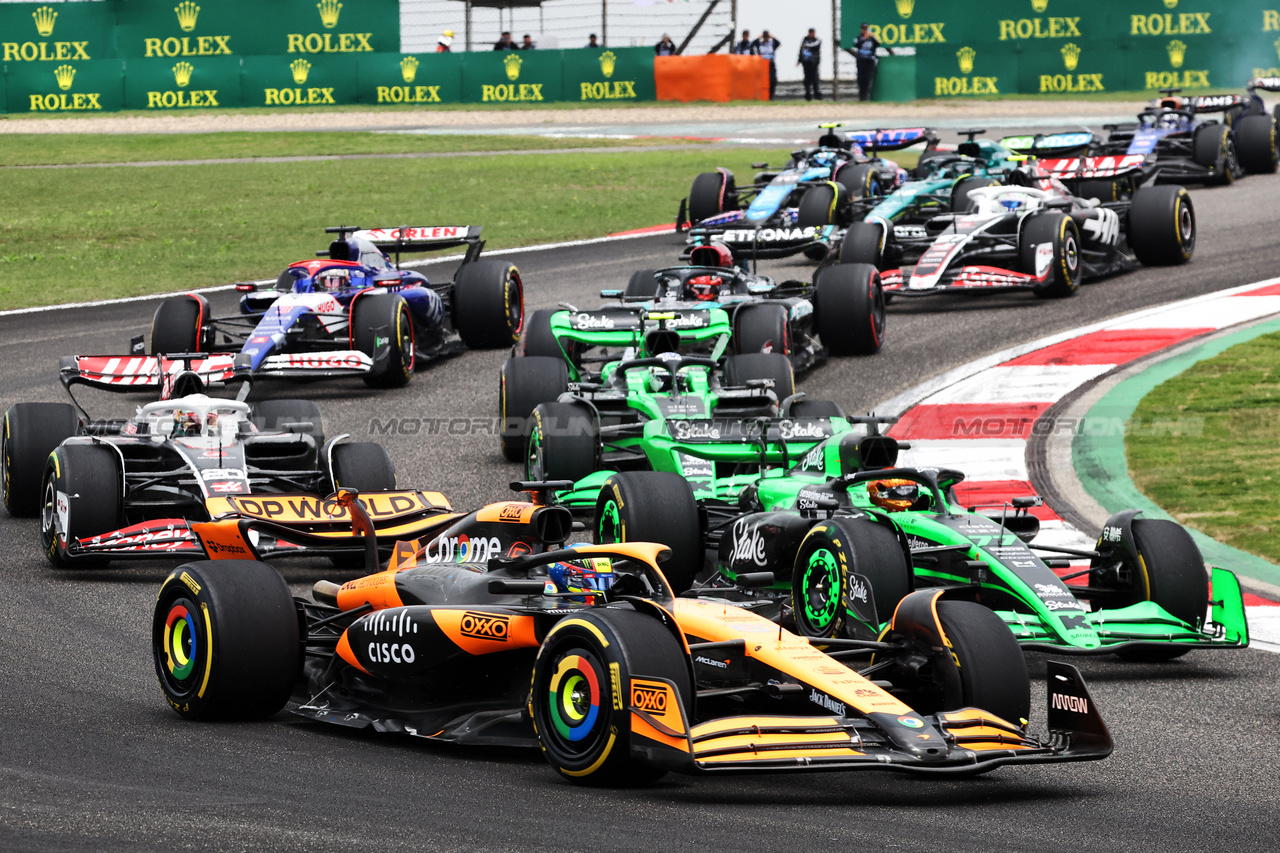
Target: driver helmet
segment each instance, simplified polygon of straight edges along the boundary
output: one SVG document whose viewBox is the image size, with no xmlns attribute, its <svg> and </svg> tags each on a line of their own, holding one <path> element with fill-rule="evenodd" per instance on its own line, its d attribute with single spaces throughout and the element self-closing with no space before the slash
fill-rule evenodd
<svg viewBox="0 0 1280 853">
<path fill-rule="evenodd" d="M 216 432 L 218 428 L 219 418 L 218 413 L 211 411 L 207 414 L 205 422 L 207 429 L 210 433 Z"/>
<path fill-rule="evenodd" d="M 895 512 L 910 509 L 920 497 L 920 485 L 914 481 L 905 479 L 885 479 L 871 481 L 866 488 L 871 501 L 875 505 L 890 512 Z"/>
<path fill-rule="evenodd" d="M 556 562 L 548 566 L 548 586 L 554 586 L 556 592 L 569 593 L 584 593 L 583 597 L 575 597 L 570 599 L 594 605 L 596 597 L 590 593 L 603 592 L 611 588 L 615 580 L 611 559 L 602 557 L 580 559 L 572 562 Z"/>
<path fill-rule="evenodd" d="M 174 410 L 174 429 L 173 436 L 178 437 L 200 436 L 201 428 L 201 423 L 199 415 L 196 411 L 186 410 Z"/>
<path fill-rule="evenodd" d="M 718 275 L 701 275 L 693 277 L 688 280 L 688 289 L 691 297 L 699 301 L 714 301 L 718 297 L 720 289 L 723 284 L 723 279 Z"/>
<path fill-rule="evenodd" d="M 1002 207 L 1007 211 L 1011 212 L 1019 210 L 1025 206 L 1027 202 L 1026 197 L 1020 194 L 1001 196 L 999 200 Z"/>
<path fill-rule="evenodd" d="M 1160 115 L 1157 120 L 1156 125 L 1161 128 L 1176 128 L 1181 124 L 1183 117 L 1176 113 L 1171 112 Z"/>
<path fill-rule="evenodd" d="M 690 264 L 696 266 L 734 268 L 734 259 L 730 250 L 720 242 L 711 244 L 695 246 L 690 252 Z"/>
<path fill-rule="evenodd" d="M 349 280 L 349 271 L 342 268 L 329 268 L 316 275 L 313 289 L 328 292 L 338 291 L 347 287 Z"/>
</svg>

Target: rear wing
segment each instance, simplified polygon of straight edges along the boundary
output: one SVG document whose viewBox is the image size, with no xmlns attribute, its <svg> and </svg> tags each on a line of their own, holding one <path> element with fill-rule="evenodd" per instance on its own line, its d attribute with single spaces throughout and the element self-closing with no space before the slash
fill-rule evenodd
<svg viewBox="0 0 1280 853">
<path fill-rule="evenodd" d="M 1250 99 L 1246 96 L 1235 94 L 1219 95 L 1195 96 L 1187 99 L 1187 107 L 1194 113 L 1202 113 L 1225 112 L 1238 107 L 1247 107 Z"/>
<path fill-rule="evenodd" d="M 197 379 L 202 386 L 223 385 L 233 380 L 249 381 L 248 368 L 238 368 L 233 354 L 182 354 L 178 355 L 80 355 L 60 358 L 59 379 L 68 390 L 74 385 L 84 385 L 115 392 L 133 392 L 144 391 L 159 392 L 161 400 L 192 392 L 176 386 L 180 377 L 186 380 Z"/>
<path fill-rule="evenodd" d="M 1247 84 L 1247 89 L 1251 91 L 1260 89 L 1265 91 L 1274 92 L 1280 92 L 1280 77 L 1256 77 L 1249 80 Z"/>
<path fill-rule="evenodd" d="M 480 238 L 482 226 L 458 226 L 403 226 L 364 229 L 357 226 L 341 226 L 326 228 L 326 233 L 338 235 L 326 251 L 317 252 L 317 257 L 328 257 L 341 260 L 355 260 L 347 238 L 358 238 L 368 241 L 386 253 L 395 255 L 397 264 L 400 254 L 438 251 L 467 246 L 466 262 L 474 261 L 478 256 L 485 242 Z"/>
<path fill-rule="evenodd" d="M 1094 142 L 1094 133 L 1081 131 L 1004 137 L 999 141 L 1000 145 L 1017 154 L 1038 157 L 1053 155 L 1059 156 L 1088 149 Z"/>
<path fill-rule="evenodd" d="M 1127 174 L 1145 171 L 1147 155 L 1134 154 L 1107 156 L 1054 158 L 1039 160 L 1037 165 L 1051 176 L 1061 180 L 1111 178 Z"/>
<path fill-rule="evenodd" d="M 854 131 L 846 134 L 847 138 L 865 149 L 884 150 L 898 150 L 926 141 L 931 147 L 937 143 L 938 139 L 935 133 L 929 128 L 907 128 L 864 131 Z"/>
</svg>

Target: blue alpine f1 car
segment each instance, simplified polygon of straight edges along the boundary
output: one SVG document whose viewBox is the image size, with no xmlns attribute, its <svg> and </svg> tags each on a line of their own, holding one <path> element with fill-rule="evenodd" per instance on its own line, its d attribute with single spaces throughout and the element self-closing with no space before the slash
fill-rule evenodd
<svg viewBox="0 0 1280 853">
<path fill-rule="evenodd" d="M 345 225 L 325 230 L 337 236 L 317 258 L 292 263 L 280 275 L 273 290 L 260 290 L 254 282 L 236 285 L 241 294 L 239 315 L 213 317 L 207 298 L 193 292 L 164 300 L 154 314 L 150 345 L 151 358 L 143 358 L 143 337 L 134 337 L 131 356 L 115 362 L 119 382 L 144 386 L 160 383 L 158 355 L 208 353 L 211 359 L 202 365 L 204 381 L 216 383 L 234 377 L 311 379 L 338 376 L 359 376 L 374 388 L 406 385 L 416 366 L 465 348 L 509 348 L 519 336 L 523 320 L 523 286 L 517 267 L 506 261 L 481 258 L 480 226 L 382 228 L 365 230 Z M 453 281 L 433 284 L 422 273 L 400 267 L 400 254 L 464 247 L 467 251 Z"/>
<path fill-rule="evenodd" d="M 802 252 L 813 260 L 824 259 L 846 225 L 861 218 L 877 198 L 905 183 L 909 174 L 894 161 L 879 157 L 879 152 L 926 143 L 926 155 L 936 147 L 937 137 L 925 128 L 916 128 L 838 133 L 839 124 L 826 124 L 816 146 L 795 150 L 781 170 L 758 172 L 751 188 L 738 189 L 733 173 L 724 167 L 697 176 L 677 215 L 677 230 L 689 230 L 688 251 L 711 240 L 725 244 L 739 259 L 781 258 Z M 755 163 L 753 167 L 767 170 L 767 163 Z"/>
</svg>

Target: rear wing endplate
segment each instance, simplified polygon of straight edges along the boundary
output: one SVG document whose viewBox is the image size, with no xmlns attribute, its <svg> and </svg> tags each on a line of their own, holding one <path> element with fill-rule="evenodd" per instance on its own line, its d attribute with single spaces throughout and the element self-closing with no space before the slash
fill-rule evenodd
<svg viewBox="0 0 1280 853">
<path fill-rule="evenodd" d="M 1001 139 L 998 144 L 1017 154 L 1040 157 L 1048 155 L 1061 155 L 1087 149 L 1094 141 L 1094 135 L 1090 132 L 1063 132 L 1059 133 L 1012 136 Z"/>
</svg>

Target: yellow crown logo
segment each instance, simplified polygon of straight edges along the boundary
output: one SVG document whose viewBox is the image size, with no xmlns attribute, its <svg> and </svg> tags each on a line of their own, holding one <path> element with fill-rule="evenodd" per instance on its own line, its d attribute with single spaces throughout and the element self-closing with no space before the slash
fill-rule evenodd
<svg viewBox="0 0 1280 853">
<path fill-rule="evenodd" d="M 599 60 L 603 75 L 607 78 L 611 77 L 616 67 L 616 55 L 611 51 L 605 51 L 600 55 Z"/>
<path fill-rule="evenodd" d="M 194 69 L 190 63 L 183 61 L 176 64 L 172 69 L 175 79 L 176 85 L 180 88 L 186 87 L 189 83 Z"/>
<path fill-rule="evenodd" d="M 293 61 L 290 65 L 290 67 L 295 84 L 302 85 L 306 82 L 311 65 L 307 60 L 300 58 Z"/>
<path fill-rule="evenodd" d="M 970 74 L 973 70 L 976 51 L 970 47 L 966 46 L 960 49 L 956 54 L 959 63 L 959 67 L 962 74 Z"/>
<path fill-rule="evenodd" d="M 1185 58 L 1185 54 L 1187 46 L 1179 40 L 1176 39 L 1168 43 L 1167 50 L 1172 68 L 1178 69 L 1182 66 Z"/>
<path fill-rule="evenodd" d="M 1063 46 L 1060 51 L 1063 58 L 1065 69 L 1068 71 L 1073 71 L 1077 68 L 1079 57 L 1081 53 L 1079 46 L 1073 43 L 1068 43 Z"/>
<path fill-rule="evenodd" d="M 185 32 L 190 32 L 195 28 L 200 10 L 199 6 L 189 0 L 185 0 L 174 8 L 180 29 Z"/>
<path fill-rule="evenodd" d="M 518 54 L 510 53 L 503 60 L 507 77 L 513 81 L 518 79 L 522 62 L 522 58 Z"/>
<path fill-rule="evenodd" d="M 317 5 L 320 14 L 322 26 L 327 29 L 332 29 L 337 25 L 342 4 L 336 0 L 322 0 Z"/>
<path fill-rule="evenodd" d="M 32 14 L 38 32 L 40 36 L 45 37 L 52 35 L 56 19 L 58 13 L 48 6 L 41 6 L 35 10 Z"/>
<path fill-rule="evenodd" d="M 413 56 L 406 56 L 400 61 L 400 66 L 404 82 L 411 83 L 414 81 L 419 64 L 419 60 Z"/>
<path fill-rule="evenodd" d="M 913 12 L 915 0 L 895 0 L 895 4 L 899 15 L 903 18 L 909 18 Z"/>
<path fill-rule="evenodd" d="M 1179 0 L 1163 0 L 1165 7 L 1171 9 L 1176 8 Z"/>
<path fill-rule="evenodd" d="M 1043 13 L 1046 11 L 1048 4 L 1048 0 L 1031 0 L 1031 4 L 1035 13 Z"/>
<path fill-rule="evenodd" d="M 72 84 L 77 70 L 72 66 L 68 64 L 64 64 L 55 69 L 54 73 L 60 90 L 69 90 Z"/>
</svg>

